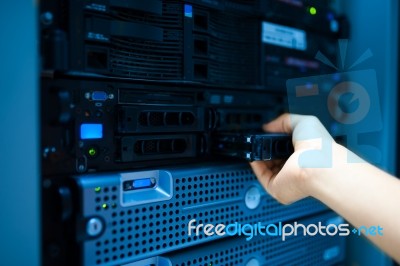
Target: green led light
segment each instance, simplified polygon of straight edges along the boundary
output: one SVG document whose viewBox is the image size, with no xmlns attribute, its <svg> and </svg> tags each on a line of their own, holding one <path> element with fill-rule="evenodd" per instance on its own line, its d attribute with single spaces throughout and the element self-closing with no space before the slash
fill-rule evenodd
<svg viewBox="0 0 400 266">
<path fill-rule="evenodd" d="M 96 187 L 95 189 L 95 193 L 96 191 L 97 193 L 101 191 L 101 187 Z"/>
<path fill-rule="evenodd" d="M 96 149 L 92 147 L 93 148 L 89 148 L 88 153 L 89 155 L 93 157 L 96 156 L 97 152 L 97 150 Z"/>
<path fill-rule="evenodd" d="M 102 203 L 102 208 L 105 209 L 109 208 L 108 207 L 108 206 L 105 202 L 103 205 Z"/>
<path fill-rule="evenodd" d="M 315 7 L 311 6 L 309 9 L 309 13 L 312 15 L 316 15 L 317 13 L 317 9 Z"/>
</svg>

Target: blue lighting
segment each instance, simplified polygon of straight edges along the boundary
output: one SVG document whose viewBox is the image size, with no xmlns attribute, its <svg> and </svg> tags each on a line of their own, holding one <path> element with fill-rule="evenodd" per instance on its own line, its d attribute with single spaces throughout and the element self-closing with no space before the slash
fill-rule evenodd
<svg viewBox="0 0 400 266">
<path fill-rule="evenodd" d="M 106 101 L 108 98 L 108 96 L 106 92 L 102 91 L 94 91 L 91 96 L 93 101 Z"/>
<path fill-rule="evenodd" d="M 191 18 L 193 14 L 192 10 L 192 6 L 187 4 L 185 4 L 184 7 L 184 13 L 185 17 L 189 17 Z"/>
<path fill-rule="evenodd" d="M 152 187 L 153 184 L 151 179 L 150 178 L 146 178 L 144 179 L 140 179 L 134 180 L 133 186 L 135 189 L 144 188 Z"/>
<path fill-rule="evenodd" d="M 80 135 L 81 139 L 99 139 L 103 138 L 103 125 L 101 124 L 81 124 L 80 131 Z"/>
</svg>

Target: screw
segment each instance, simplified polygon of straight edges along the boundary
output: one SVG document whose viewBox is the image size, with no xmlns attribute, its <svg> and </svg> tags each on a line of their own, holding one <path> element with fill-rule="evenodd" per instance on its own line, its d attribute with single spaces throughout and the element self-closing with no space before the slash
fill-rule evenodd
<svg viewBox="0 0 400 266">
<path fill-rule="evenodd" d="M 84 172 L 85 168 L 85 166 L 83 165 L 79 165 L 78 168 L 79 172 Z"/>
<path fill-rule="evenodd" d="M 53 14 L 50 12 L 45 12 L 40 16 L 41 22 L 45 25 L 51 25 L 53 22 Z"/>
</svg>

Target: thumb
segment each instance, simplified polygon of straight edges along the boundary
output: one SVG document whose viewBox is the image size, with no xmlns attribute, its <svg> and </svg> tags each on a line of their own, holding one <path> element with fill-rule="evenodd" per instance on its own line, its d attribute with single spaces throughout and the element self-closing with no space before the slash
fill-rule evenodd
<svg viewBox="0 0 400 266">
<path fill-rule="evenodd" d="M 278 117 L 274 120 L 268 123 L 263 125 L 263 130 L 268 132 L 279 133 L 285 133 L 289 134 L 293 132 L 294 124 L 298 119 L 299 115 L 295 115 L 286 113 Z"/>
</svg>

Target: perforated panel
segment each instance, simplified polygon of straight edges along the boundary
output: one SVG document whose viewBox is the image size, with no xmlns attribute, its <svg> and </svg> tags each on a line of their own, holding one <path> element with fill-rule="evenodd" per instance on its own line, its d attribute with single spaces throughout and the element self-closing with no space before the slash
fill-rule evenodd
<svg viewBox="0 0 400 266">
<path fill-rule="evenodd" d="M 290 220 L 325 210 L 325 206 L 311 199 L 306 199 L 288 206 L 281 205 L 264 192 L 249 167 L 245 164 L 224 166 L 218 165 L 198 166 L 167 170 L 171 173 L 173 182 L 173 195 L 170 200 L 122 208 L 120 202 L 120 176 L 116 174 L 90 175 L 78 177 L 78 182 L 82 188 L 82 216 L 86 218 L 97 217 L 105 222 L 105 231 L 99 238 L 87 240 L 83 244 L 83 260 L 85 265 L 114 264 L 138 260 L 196 244 L 216 240 L 219 236 L 206 236 L 202 234 L 189 236 L 187 226 L 191 219 L 196 219 L 196 224 L 205 223 L 217 224 L 222 223 L 228 224 L 236 222 L 249 223 L 263 222 L 268 223 Z M 259 206 L 254 209 L 249 209 L 245 203 L 246 192 L 255 186 L 262 193 Z"/>
</svg>

